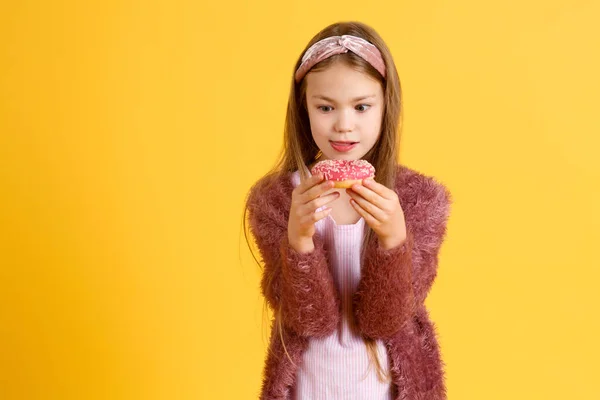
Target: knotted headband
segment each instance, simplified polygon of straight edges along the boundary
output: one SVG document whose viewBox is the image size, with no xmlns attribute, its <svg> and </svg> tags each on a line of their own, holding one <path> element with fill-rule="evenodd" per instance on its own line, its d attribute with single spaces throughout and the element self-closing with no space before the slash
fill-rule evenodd
<svg viewBox="0 0 600 400">
<path fill-rule="evenodd" d="M 314 65 L 327 58 L 336 54 L 344 53 L 351 51 L 370 63 L 385 79 L 386 76 L 385 65 L 380 52 L 376 46 L 364 39 L 353 35 L 343 35 L 339 36 L 331 36 L 318 41 L 308 48 L 302 58 L 301 63 L 295 74 L 295 82 L 299 82 Z"/>
</svg>

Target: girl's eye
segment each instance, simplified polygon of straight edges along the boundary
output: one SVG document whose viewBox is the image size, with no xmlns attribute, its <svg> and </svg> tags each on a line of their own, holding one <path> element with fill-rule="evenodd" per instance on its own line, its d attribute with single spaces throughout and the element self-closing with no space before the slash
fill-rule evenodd
<svg viewBox="0 0 600 400">
<path fill-rule="evenodd" d="M 358 112 L 359 111 L 363 112 L 365 111 L 372 106 L 368 104 L 361 104 L 357 106 Z M 325 110 L 322 108 L 332 108 L 329 106 L 318 106 L 317 108 L 322 111 L 326 112 L 329 110 Z M 368 107 L 365 109 L 358 109 L 360 107 Z"/>
</svg>

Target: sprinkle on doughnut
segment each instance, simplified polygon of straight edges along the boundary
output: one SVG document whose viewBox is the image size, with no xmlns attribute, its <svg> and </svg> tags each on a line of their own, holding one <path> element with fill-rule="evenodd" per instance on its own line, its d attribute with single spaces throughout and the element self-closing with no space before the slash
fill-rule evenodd
<svg viewBox="0 0 600 400">
<path fill-rule="evenodd" d="M 375 169 L 368 161 L 361 159 L 357 160 L 324 160 L 319 162 L 312 167 L 311 172 L 314 175 L 322 172 L 326 180 L 338 181 L 353 180 L 360 180 L 375 176 Z"/>
</svg>

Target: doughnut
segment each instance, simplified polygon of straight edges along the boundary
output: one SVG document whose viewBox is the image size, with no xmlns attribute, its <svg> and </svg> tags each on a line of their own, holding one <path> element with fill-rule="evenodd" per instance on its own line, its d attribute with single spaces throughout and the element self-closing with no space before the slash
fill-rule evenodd
<svg viewBox="0 0 600 400">
<path fill-rule="evenodd" d="M 324 160 L 315 164 L 311 170 L 312 175 L 323 173 L 325 179 L 334 181 L 334 188 L 350 188 L 354 183 L 362 184 L 363 179 L 375 176 L 375 169 L 368 161 L 361 159 L 357 160 Z"/>
</svg>

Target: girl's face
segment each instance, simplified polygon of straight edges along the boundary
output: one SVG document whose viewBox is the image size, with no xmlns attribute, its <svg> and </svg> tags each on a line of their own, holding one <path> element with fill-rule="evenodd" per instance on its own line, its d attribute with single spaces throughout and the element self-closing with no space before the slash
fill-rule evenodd
<svg viewBox="0 0 600 400">
<path fill-rule="evenodd" d="M 306 99 L 312 137 L 324 155 L 318 160 L 334 159 L 353 160 L 361 159 L 375 144 L 379 137 L 384 108 L 383 95 L 383 90 L 380 83 L 364 73 L 356 71 L 341 63 L 336 63 L 326 70 L 315 72 L 310 72 L 306 75 L 307 83 Z M 340 144 L 335 142 L 351 142 L 356 144 L 351 146 Z"/>
</svg>

